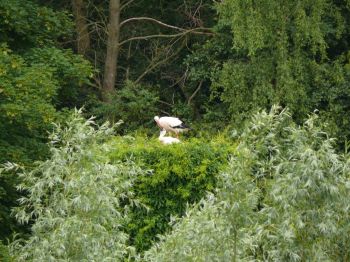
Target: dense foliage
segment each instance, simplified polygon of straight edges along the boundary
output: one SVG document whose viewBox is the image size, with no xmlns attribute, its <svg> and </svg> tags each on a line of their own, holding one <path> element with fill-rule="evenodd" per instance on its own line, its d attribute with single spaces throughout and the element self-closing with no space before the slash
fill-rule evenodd
<svg viewBox="0 0 350 262">
<path fill-rule="evenodd" d="M 269 114 L 264 111 L 253 116 L 251 122 L 240 137 L 238 146 L 229 146 L 228 141 L 218 140 L 207 144 L 195 139 L 179 145 L 164 146 L 144 137 L 118 137 L 108 141 L 113 129 L 108 128 L 108 123 L 95 129 L 91 120 L 85 122 L 79 113 L 74 114 L 65 127 L 58 126 L 51 136 L 51 159 L 40 163 L 30 172 L 19 172 L 23 181 L 18 187 L 28 192 L 28 196 L 20 198 L 21 206 L 16 209 L 16 218 L 21 222 L 32 222 L 32 231 L 28 240 L 19 239 L 11 244 L 12 253 L 17 260 L 80 259 L 104 258 L 118 260 L 133 256 L 137 259 L 153 261 L 252 260 L 263 261 L 268 260 L 279 261 L 283 260 L 302 261 L 306 259 L 340 261 L 349 259 L 349 205 L 347 200 L 350 196 L 348 155 L 337 154 L 334 149 L 334 140 L 322 131 L 322 124 L 314 113 L 302 126 L 295 125 L 288 111 L 274 106 Z M 147 249 L 157 233 L 169 232 L 143 256 L 136 256 L 134 244 L 140 251 Z M 166 224 L 179 215 L 170 233 Z M 2 172 L 19 167 L 7 163 Z M 223 171 L 228 155 L 232 155 L 228 168 Z M 186 208 L 186 203 L 192 203 L 192 207 Z"/>
<path fill-rule="evenodd" d="M 219 137 L 215 140 L 209 141 L 193 138 L 185 142 L 172 146 L 165 146 L 155 139 L 150 140 L 142 136 L 136 136 L 136 138 L 130 137 L 117 137 L 111 141 L 113 150 L 109 154 L 112 163 L 120 161 L 127 161 L 131 159 L 141 168 L 147 172 L 147 175 L 138 177 L 135 182 L 134 188 L 135 196 L 144 206 L 133 208 L 130 214 L 132 218 L 127 226 L 127 230 L 130 234 L 132 243 L 141 251 L 149 248 L 152 241 L 157 240 L 156 236 L 165 232 L 170 228 L 169 223 L 171 216 L 182 216 L 185 212 L 187 204 L 198 202 L 208 191 L 213 191 L 216 185 L 217 176 L 227 165 L 228 156 L 234 151 L 234 146 L 229 143 L 224 137 Z"/>
<path fill-rule="evenodd" d="M 42 6 L 30 1 L 14 0 L 8 1 L 0 1 L 0 137 L 0 164 L 9 161 L 13 161 L 26 166 L 32 166 L 34 160 L 45 159 L 48 153 L 48 149 L 46 145 L 48 131 L 52 130 L 52 121 L 59 121 L 65 117 L 66 113 L 60 110 L 67 106 L 73 106 L 80 103 L 79 90 L 83 84 L 88 83 L 92 68 L 83 58 L 74 54 L 71 50 L 62 48 L 58 43 L 63 39 L 71 35 L 73 23 L 66 12 L 59 12 Z M 10 209 L 17 204 L 16 200 L 20 197 L 14 186 L 19 183 L 19 179 L 10 174 L 0 176 L 0 240 L 10 236 L 11 232 L 18 231 L 19 227 L 10 216 Z"/>
<path fill-rule="evenodd" d="M 107 114 L 112 122 L 122 119 L 127 120 L 121 126 L 119 131 L 124 131 L 124 134 L 131 130 L 145 131 L 154 127 L 154 121 L 152 116 L 156 115 L 157 111 L 156 108 L 156 104 L 159 98 L 157 93 L 143 87 L 139 84 L 129 81 L 127 81 L 123 87 L 119 90 L 118 95 L 115 95 L 110 103 L 105 103 L 101 102 L 96 105 L 92 111 L 102 122 Z M 136 119 L 135 116 L 139 116 Z"/>
<path fill-rule="evenodd" d="M 31 160 L 45 156 L 45 143 L 48 129 L 53 121 L 58 121 L 61 115 L 57 110 L 69 105 L 75 106 L 79 100 L 77 96 L 79 86 L 88 83 L 88 77 L 92 73 L 90 64 L 81 57 L 73 54 L 71 50 L 62 48 L 59 43 L 62 39 L 66 39 L 72 32 L 73 23 L 66 12 L 61 12 L 40 6 L 34 2 L 21 0 L 9 1 L 5 0 L 0 3 L 1 24 L 0 29 L 0 79 L 1 83 L 0 90 L 1 113 L 0 130 L 0 148 L 1 152 L 0 161 L 4 162 L 9 160 L 29 164 Z"/>
<path fill-rule="evenodd" d="M 102 144 L 114 131 L 107 123 L 95 129 L 92 119 L 85 121 L 80 113 L 76 112 L 67 122 L 65 127 L 57 126 L 50 136 L 50 148 L 51 158 L 39 164 L 30 172 L 23 171 L 19 175 L 23 182 L 18 187 L 23 191 L 28 192 L 27 196 L 20 198 L 21 206 L 15 209 L 16 219 L 22 223 L 34 223 L 31 227 L 31 235 L 28 240 L 19 240 L 12 243 L 12 252 L 17 261 L 85 260 L 89 261 L 102 259 L 113 261 L 120 260 L 133 250 L 126 245 L 127 235 L 120 229 L 126 220 L 129 207 L 133 202 L 133 195 L 130 189 L 136 176 L 141 174 L 140 170 L 130 163 L 118 163 L 110 164 L 106 156 L 112 147 Z M 8 164 L 5 169 L 16 168 Z M 130 204 L 125 204 L 126 200 Z"/>
<path fill-rule="evenodd" d="M 124 225 L 116 228 L 121 238 L 112 243 L 129 250 L 114 256 L 125 259 L 134 249 L 141 254 L 157 242 L 157 234 L 169 234 L 159 248 L 153 247 L 146 257 L 151 259 L 179 257 L 197 261 L 206 254 L 214 259 L 298 260 L 349 260 L 346 247 L 348 243 L 347 207 L 344 201 L 348 196 L 348 159 L 338 153 L 349 150 L 350 78 L 350 5 L 348 0 L 264 1 L 236 0 L 151 0 L 147 1 L 113 0 L 104 1 L 92 0 L 0 0 L 0 164 L 13 163 L 12 167 L 21 166 L 24 176 L 6 168 L 0 175 L 0 260 L 9 260 L 8 244 L 16 234 L 19 241 L 11 246 L 15 255 L 43 259 L 32 247 L 36 246 L 51 252 L 46 240 L 61 246 L 64 236 L 50 238 L 49 233 L 59 224 L 44 225 L 41 219 L 49 219 L 48 214 L 31 206 L 32 201 L 51 201 L 52 206 L 44 207 L 60 219 L 63 230 L 76 230 L 76 220 L 64 220 L 55 208 L 65 202 L 67 210 L 77 206 L 69 200 L 74 193 L 61 186 L 56 191 L 64 194 L 54 200 L 51 189 L 40 191 L 35 184 L 65 181 L 64 171 L 78 174 L 71 180 L 80 185 L 78 170 L 86 170 L 86 180 L 107 173 L 102 183 L 115 183 L 113 174 L 141 168 L 145 174 L 126 181 L 142 205 L 135 207 L 130 199 L 117 204 L 115 218 L 101 222 L 95 216 L 90 222 Z M 76 115 L 76 122 L 69 122 L 73 109 L 83 107 L 87 120 L 94 114 L 96 123 L 101 124 L 107 120 L 113 125 L 121 119 L 125 122 L 116 131 L 125 137 L 107 138 L 87 146 L 84 135 L 74 142 L 77 148 L 82 146 L 87 151 L 64 153 L 64 143 L 57 147 L 47 143 L 51 132 L 77 132 L 83 120 Z M 176 115 L 194 128 L 179 145 L 163 146 L 153 136 L 159 131 L 153 120 L 154 115 Z M 11 213 L 18 204 L 18 199 L 26 200 L 30 210 L 22 203 L 22 212 L 36 212 L 27 225 L 19 223 Z M 259 110 L 269 110 L 275 103 L 288 108 L 288 112 L 261 113 L 253 118 L 255 122 L 245 129 L 246 122 Z M 172 236 L 169 223 L 172 216 L 184 216 L 187 203 L 194 205 L 200 203 L 176 226 Z M 82 242 L 72 236 L 77 246 L 71 256 L 90 258 Z M 189 240 L 181 242 L 190 249 L 183 249 L 172 237 L 198 228 L 198 233 L 188 233 Z M 103 125 L 102 129 L 79 129 L 92 137 L 109 128 Z M 218 175 L 233 152 L 234 156 L 227 174 Z M 104 192 L 106 198 L 119 199 L 114 187 Z M 210 236 L 214 226 L 223 231 L 223 235 Z M 60 152 L 63 163 L 61 167 L 53 151 Z M 112 230 L 95 237 L 102 241 Z M 313 115 L 305 124 L 305 119 L 317 109 L 318 118 Z M 19 191 L 15 188 L 23 183 L 27 190 Z M 95 238 L 91 227 L 85 235 Z M 162 250 L 174 244 L 172 253 Z M 207 190 L 213 193 L 203 200 Z M 84 162 L 87 153 L 92 161 Z M 99 254 L 114 255 L 101 250 Z M 196 244 L 190 241 L 192 237 L 198 240 Z M 89 189 L 81 185 L 85 194 Z M 243 206 L 236 206 L 239 198 Z M 238 220 L 232 223 L 232 214 Z M 225 136 L 217 135 L 219 129 Z M 228 242 L 220 246 L 226 237 Z M 53 256 L 62 258 L 62 253 Z"/>
<path fill-rule="evenodd" d="M 349 205 L 348 200 L 350 192 L 349 183 L 349 158 L 334 153 L 334 140 L 328 137 L 319 126 L 315 115 L 311 116 L 302 127 L 293 124 L 290 114 L 286 110 L 280 111 L 275 106 L 270 113 L 262 112 L 254 116 L 249 126 L 242 135 L 236 153 L 230 161 L 230 168 L 220 176 L 218 188 L 215 194 L 210 194 L 187 212 L 186 217 L 175 224 L 173 232 L 167 235 L 146 254 L 146 259 L 150 261 L 301 261 L 307 260 L 324 261 L 346 261 L 350 258 L 349 248 Z"/>
<path fill-rule="evenodd" d="M 213 38 L 209 39 L 205 45 L 199 45 L 186 61 L 190 69 L 189 77 L 191 81 L 204 81 L 203 87 L 209 85 L 212 103 L 208 102 L 208 96 L 202 101 L 205 109 L 202 113 L 204 117 L 212 122 L 218 119 L 232 122 L 239 125 L 253 113 L 260 108 L 268 109 L 276 103 L 289 107 L 294 119 L 300 124 L 308 113 L 316 109 L 320 110 L 321 117 L 330 123 L 328 130 L 342 142 L 348 139 L 348 130 L 345 126 L 348 122 L 349 53 L 349 5 L 347 1 L 326 1 L 322 0 L 308 1 L 260 1 L 228 0 L 216 3 L 215 8 L 218 13 L 218 21 L 214 28 L 217 35 Z"/>
</svg>

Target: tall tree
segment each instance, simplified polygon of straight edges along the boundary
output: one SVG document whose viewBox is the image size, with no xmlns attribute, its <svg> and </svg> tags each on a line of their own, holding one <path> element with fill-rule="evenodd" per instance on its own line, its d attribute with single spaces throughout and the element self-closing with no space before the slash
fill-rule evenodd
<svg viewBox="0 0 350 262">
<path fill-rule="evenodd" d="M 101 61 L 101 70 L 103 74 L 102 80 L 98 84 L 102 92 L 102 99 L 106 102 L 111 102 L 110 96 L 114 94 L 116 85 L 121 85 L 125 81 L 122 77 L 124 73 L 120 74 L 121 68 L 126 67 L 125 74 L 128 80 L 131 75 L 130 70 L 132 46 L 139 45 L 152 54 L 150 58 L 145 58 L 145 52 L 138 54 L 143 62 L 138 62 L 141 66 L 135 71 L 140 71 L 134 79 L 130 79 L 139 82 L 148 74 L 167 62 L 181 51 L 186 46 L 182 43 L 181 48 L 174 48 L 180 45 L 176 43 L 179 38 L 185 39 L 189 34 L 202 35 L 206 35 L 211 34 L 209 29 L 203 27 L 202 23 L 189 23 L 178 26 L 172 25 L 168 22 L 176 23 L 176 20 L 166 19 L 159 19 L 159 10 L 156 9 L 148 10 L 149 4 L 145 5 L 131 1 L 111 0 L 107 7 L 105 4 L 95 3 L 93 12 L 96 28 L 104 28 L 104 32 L 99 32 L 99 42 L 101 38 L 104 49 L 104 54 L 95 50 L 98 56 L 103 57 L 103 64 Z M 130 64 L 120 63 L 120 54 L 127 53 L 126 61 Z M 178 1 L 172 8 L 181 6 L 182 1 Z M 140 42 L 148 40 L 151 44 L 144 44 Z M 155 17 L 142 16 L 148 11 L 149 15 Z M 187 13 L 189 20 L 194 18 Z M 170 40 L 167 42 L 160 42 L 160 40 Z M 104 13 L 108 13 L 108 17 L 104 17 Z M 76 24 L 80 20 L 76 17 Z M 96 44 L 100 47 L 100 43 Z"/>
<path fill-rule="evenodd" d="M 85 55 L 88 50 L 89 50 L 90 46 L 90 38 L 87 19 L 87 10 L 86 3 L 82 0 L 72 0 L 72 6 L 75 19 L 75 24 L 77 36 L 77 50 L 79 54 Z"/>
<path fill-rule="evenodd" d="M 349 31 L 347 26 L 349 14 L 349 7 L 345 1 L 327 1 L 323 0 L 299 1 L 261 1 L 225 0 L 215 4 L 219 14 L 218 27 L 225 34 L 231 32 L 232 42 L 225 48 L 233 50 L 232 54 L 227 57 L 223 64 L 223 68 L 214 73 L 212 89 L 213 94 L 218 94 L 221 100 L 227 107 L 228 113 L 236 123 L 240 122 L 245 119 L 249 113 L 260 107 L 267 108 L 276 103 L 289 106 L 295 118 L 300 121 L 311 111 L 317 108 L 326 111 L 335 109 L 331 104 L 339 104 L 335 107 L 346 109 L 341 101 L 343 96 L 349 97 L 349 92 L 344 88 L 349 81 L 347 65 L 349 60 L 345 58 L 349 48 Z M 333 94 L 330 99 L 330 90 Z"/>
<path fill-rule="evenodd" d="M 103 97 L 106 102 L 110 102 L 110 96 L 115 87 L 115 80 L 117 76 L 117 68 L 119 48 L 120 28 L 120 15 L 121 9 L 120 0 L 110 0 L 109 5 L 109 16 L 107 45 L 106 55 L 105 62 L 104 70 L 103 89 Z"/>
</svg>

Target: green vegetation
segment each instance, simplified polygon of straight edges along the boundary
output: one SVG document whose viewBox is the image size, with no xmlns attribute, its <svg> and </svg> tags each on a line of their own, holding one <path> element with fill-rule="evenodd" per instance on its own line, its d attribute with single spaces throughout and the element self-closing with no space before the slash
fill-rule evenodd
<svg viewBox="0 0 350 262">
<path fill-rule="evenodd" d="M 11 258 L 9 254 L 8 247 L 4 245 L 2 245 L 4 244 L 0 242 L 0 259 L 1 257 L 2 261 L 7 262 L 11 261 Z"/>
<path fill-rule="evenodd" d="M 184 215 L 186 209 L 186 205 L 194 203 L 198 201 L 209 191 L 213 191 L 216 185 L 217 176 L 227 165 L 228 157 L 234 150 L 232 143 L 222 137 L 208 142 L 200 139 L 193 138 L 176 145 L 165 146 L 155 139 L 148 139 L 143 136 L 136 136 L 136 138 L 130 137 L 117 137 L 110 142 L 113 149 L 109 156 L 112 163 L 131 160 L 138 166 L 147 172 L 146 175 L 138 177 L 135 182 L 134 189 L 136 198 L 146 207 L 135 207 L 131 213 L 132 218 L 127 228 L 131 236 L 132 243 L 140 250 L 144 250 L 150 247 L 151 241 L 156 239 L 156 235 L 163 233 L 170 228 L 169 222 L 171 216 L 180 216 Z"/>
<path fill-rule="evenodd" d="M 295 125 L 288 111 L 274 106 L 269 114 L 263 111 L 255 115 L 240 137 L 238 146 L 233 146 L 232 141 L 219 139 L 207 144 L 195 139 L 177 145 L 163 146 L 154 139 L 123 137 L 109 138 L 114 131 L 106 125 L 95 128 L 92 120 L 85 121 L 79 112 L 75 113 L 63 128 L 58 125 L 50 137 L 51 159 L 38 163 L 30 173 L 13 164 L 6 164 L 1 173 L 16 169 L 22 181 L 18 188 L 27 192 L 27 196 L 20 198 L 21 205 L 15 210 L 16 218 L 21 223 L 31 223 L 31 233 L 28 239 L 19 239 L 11 243 L 11 255 L 18 261 L 86 259 L 90 260 L 102 258 L 120 261 L 127 258 L 147 261 L 238 260 L 304 260 L 309 257 L 315 260 L 346 261 L 350 254 L 348 249 L 350 229 L 348 207 L 349 189 L 349 158 L 335 153 L 333 139 L 323 132 L 317 116 L 312 114 L 303 126 Z M 135 246 L 140 252 L 148 249 L 156 234 L 166 232 L 164 236 L 142 255 L 135 253 Z M 169 221 L 173 224 L 171 232 L 167 225 Z M 228 154 L 232 156 L 225 169 Z M 146 169 L 152 166 L 153 172 Z"/>
<path fill-rule="evenodd" d="M 323 0 L 292 1 L 206 0 L 151 0 L 147 1 L 113 0 L 104 1 L 90 0 L 51 1 L 37 0 L 0 0 L 0 168 L 0 261 L 102 260 L 200 261 L 204 260 L 349 261 L 349 229 L 348 205 L 345 201 L 349 198 L 350 32 L 350 5 L 348 0 L 329 1 Z M 157 139 L 159 129 L 152 118 L 156 115 L 178 116 L 192 127 L 192 131 L 181 137 L 181 144 L 164 146 Z"/>
<path fill-rule="evenodd" d="M 90 120 L 85 121 L 77 111 L 67 123 L 65 127 L 57 126 L 50 136 L 50 146 L 51 158 L 38 164 L 32 171 L 18 173 L 22 181 L 18 188 L 29 193 L 20 199 L 21 206 L 15 209 L 16 219 L 22 223 L 32 223 L 30 237 L 24 241 L 20 239 L 10 245 L 16 261 L 85 260 L 90 261 L 102 259 L 109 260 L 119 260 L 132 251 L 132 247 L 126 245 L 127 235 L 120 230 L 127 217 L 129 206 L 133 204 L 133 195 L 130 189 L 136 176 L 141 175 L 141 170 L 128 163 L 110 165 L 105 156 L 111 149 L 103 143 L 114 131 L 107 123 L 95 130 L 93 126 L 94 122 Z M 6 169 L 20 168 L 15 166 L 7 165 Z M 125 204 L 126 200 L 130 204 Z"/>
<path fill-rule="evenodd" d="M 67 114 L 63 108 L 70 104 L 78 106 L 81 86 L 89 82 L 89 77 L 92 72 L 90 64 L 83 58 L 74 54 L 71 50 L 62 48 L 60 42 L 71 34 L 73 24 L 67 13 L 53 10 L 30 1 L 13 0 L 9 1 L 5 0 L 0 2 L 0 124 L 0 164 L 10 161 L 29 167 L 33 165 L 34 160 L 47 159 L 49 151 L 46 145 L 48 132 L 52 129 L 52 121 L 57 122 L 65 118 Z M 24 227 L 20 227 L 10 215 L 12 207 L 18 204 L 17 200 L 20 196 L 15 187 L 21 181 L 11 173 L 0 177 L 0 240 L 6 240 L 13 232 L 22 233 Z"/>
<path fill-rule="evenodd" d="M 349 225 L 348 200 L 350 195 L 349 180 L 349 159 L 336 154 L 333 147 L 334 141 L 318 127 L 316 116 L 312 115 L 301 128 L 293 123 L 290 115 L 286 110 L 280 111 L 275 106 L 270 113 L 262 112 L 254 116 L 249 126 L 242 135 L 236 154 L 232 157 L 228 171 L 221 174 L 215 194 L 210 194 L 187 212 L 186 217 L 177 221 L 172 232 L 167 235 L 146 254 L 146 260 L 151 261 L 279 261 L 347 261 L 350 256 L 349 248 Z"/>
</svg>

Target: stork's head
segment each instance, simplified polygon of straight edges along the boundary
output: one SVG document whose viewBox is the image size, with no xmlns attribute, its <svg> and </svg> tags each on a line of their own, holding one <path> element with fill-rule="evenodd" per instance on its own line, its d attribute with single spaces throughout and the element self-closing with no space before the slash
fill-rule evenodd
<svg viewBox="0 0 350 262">
<path fill-rule="evenodd" d="M 159 127 L 162 128 L 162 127 L 159 122 L 159 118 L 160 120 L 159 116 L 155 116 L 154 119 Z"/>
</svg>

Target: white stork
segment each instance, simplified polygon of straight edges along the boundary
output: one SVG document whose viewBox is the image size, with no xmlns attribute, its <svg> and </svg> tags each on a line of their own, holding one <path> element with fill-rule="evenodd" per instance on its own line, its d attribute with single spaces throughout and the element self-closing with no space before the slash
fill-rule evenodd
<svg viewBox="0 0 350 262">
<path fill-rule="evenodd" d="M 155 116 L 154 119 L 159 127 L 163 130 L 170 132 L 174 132 L 175 133 L 177 138 L 178 138 L 179 133 L 182 132 L 190 130 L 190 127 L 189 127 L 182 122 L 179 118 L 173 117 L 163 117 Z"/>
<path fill-rule="evenodd" d="M 178 143 L 181 141 L 177 138 L 167 136 L 169 137 L 167 137 L 165 136 L 166 132 L 167 131 L 163 130 L 160 133 L 160 134 L 159 138 L 158 138 L 160 142 L 164 144 L 169 144 Z"/>
</svg>

